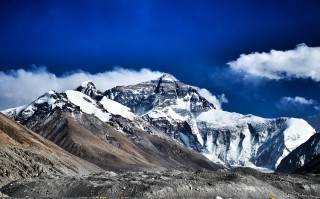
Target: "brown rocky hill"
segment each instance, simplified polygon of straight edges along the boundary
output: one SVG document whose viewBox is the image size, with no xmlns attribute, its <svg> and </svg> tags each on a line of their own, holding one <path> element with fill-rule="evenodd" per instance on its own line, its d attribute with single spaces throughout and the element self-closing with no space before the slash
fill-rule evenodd
<svg viewBox="0 0 320 199">
<path fill-rule="evenodd" d="M 97 166 L 68 153 L 53 143 L 45 139 L 41 136 L 24 127 L 0 113 L 0 185 L 3 185 L 11 181 L 29 177 L 48 175 L 79 175 L 92 173 L 101 171 L 101 169 Z"/>
</svg>

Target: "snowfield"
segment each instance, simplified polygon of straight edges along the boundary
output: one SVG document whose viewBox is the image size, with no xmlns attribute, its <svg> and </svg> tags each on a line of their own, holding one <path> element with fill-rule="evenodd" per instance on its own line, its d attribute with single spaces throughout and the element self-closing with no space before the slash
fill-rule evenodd
<svg viewBox="0 0 320 199">
<path fill-rule="evenodd" d="M 98 106 L 96 102 L 88 96 L 80 92 L 72 90 L 68 90 L 64 93 L 66 93 L 69 100 L 74 104 L 81 107 L 79 108 L 84 112 L 88 114 L 92 114 L 94 115 L 104 122 L 106 122 L 110 120 L 110 113 L 107 112 L 107 111 L 100 108 Z"/>
</svg>

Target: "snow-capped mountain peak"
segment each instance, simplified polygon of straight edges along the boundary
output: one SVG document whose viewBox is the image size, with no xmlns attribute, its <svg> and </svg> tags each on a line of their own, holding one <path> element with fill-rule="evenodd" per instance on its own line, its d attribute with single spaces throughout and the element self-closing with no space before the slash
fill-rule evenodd
<svg viewBox="0 0 320 199">
<path fill-rule="evenodd" d="M 38 99 L 27 105 L 2 111 L 5 114 L 21 123 L 31 127 L 41 118 L 43 118 L 52 113 L 56 108 L 60 109 L 64 109 L 70 112 L 81 112 L 96 116 L 99 119 L 104 122 L 108 122 L 113 115 L 120 115 L 125 118 L 132 119 L 135 117 L 129 108 L 119 103 L 104 97 L 100 91 L 96 89 L 95 85 L 91 81 L 86 81 L 79 86 L 76 90 L 68 90 L 64 92 L 60 93 L 52 90 L 42 95 Z"/>
<path fill-rule="evenodd" d="M 96 89 L 96 87 L 92 81 L 88 80 L 81 83 L 82 88 L 83 87 L 86 87 Z"/>
<path fill-rule="evenodd" d="M 85 81 L 74 91 L 69 90 L 65 92 L 68 95 L 68 99 L 73 103 L 77 105 L 86 113 L 93 114 L 100 118 L 103 122 L 109 121 L 110 117 L 110 113 L 114 115 L 120 115 L 125 118 L 129 119 L 133 119 L 135 117 L 129 108 L 115 101 L 111 100 L 104 96 L 102 92 L 97 89 L 95 85 L 92 81 Z"/>
<path fill-rule="evenodd" d="M 67 109 L 71 111 L 80 111 L 79 107 L 71 103 L 68 99 L 66 94 L 64 93 L 57 93 L 56 91 L 52 90 L 51 90 L 41 96 L 36 100 L 27 105 L 21 106 L 22 107 L 13 108 L 2 111 L 1 112 L 10 117 L 18 121 L 23 124 L 28 124 L 29 127 L 32 127 L 39 119 L 44 117 L 52 111 L 58 109 Z"/>
<path fill-rule="evenodd" d="M 172 75 L 167 73 L 163 75 L 159 78 L 159 81 L 166 82 L 175 82 L 180 81 Z"/>
<path fill-rule="evenodd" d="M 78 111 L 94 115 L 104 122 L 112 122 L 114 115 L 119 115 L 128 120 L 137 128 L 144 129 L 155 129 L 152 133 L 166 135 L 190 148 L 203 154 L 211 160 L 235 166 L 243 166 L 252 164 L 259 167 L 263 167 L 274 170 L 285 156 L 312 136 L 316 131 L 304 121 L 292 118 L 283 118 L 267 119 L 251 115 L 244 115 L 237 113 L 232 113 L 216 109 L 213 104 L 200 95 L 194 87 L 184 84 L 168 73 L 158 79 L 129 86 L 118 86 L 102 93 L 89 81 L 84 82 L 76 90 L 69 90 L 64 93 L 58 93 L 51 90 L 29 105 L 4 111 L 5 114 L 23 123 L 37 120 L 57 107 L 65 110 Z"/>
</svg>

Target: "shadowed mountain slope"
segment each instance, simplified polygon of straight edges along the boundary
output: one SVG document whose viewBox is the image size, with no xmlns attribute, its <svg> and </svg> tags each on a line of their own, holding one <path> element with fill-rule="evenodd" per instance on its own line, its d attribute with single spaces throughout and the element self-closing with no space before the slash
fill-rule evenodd
<svg viewBox="0 0 320 199">
<path fill-rule="evenodd" d="M 279 166 L 276 171 L 279 172 L 283 172 L 287 173 L 291 172 L 296 173 L 319 173 L 320 171 L 320 134 L 316 133 L 311 137 L 304 143 L 294 150 L 287 156 L 282 160 Z"/>
</svg>

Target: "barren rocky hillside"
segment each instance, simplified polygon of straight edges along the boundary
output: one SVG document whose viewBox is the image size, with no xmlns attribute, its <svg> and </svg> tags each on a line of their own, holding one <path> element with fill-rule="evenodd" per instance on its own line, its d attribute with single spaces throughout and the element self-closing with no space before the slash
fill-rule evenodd
<svg viewBox="0 0 320 199">
<path fill-rule="evenodd" d="M 56 145 L 37 134 L 15 122 L 0 113 L 0 186 L 1 186 L 11 181 L 31 177 L 51 175 L 82 175 L 101 171 L 101 169 L 97 166 L 68 153 Z"/>
</svg>

